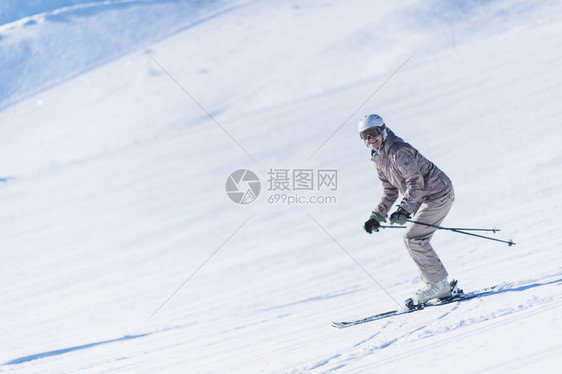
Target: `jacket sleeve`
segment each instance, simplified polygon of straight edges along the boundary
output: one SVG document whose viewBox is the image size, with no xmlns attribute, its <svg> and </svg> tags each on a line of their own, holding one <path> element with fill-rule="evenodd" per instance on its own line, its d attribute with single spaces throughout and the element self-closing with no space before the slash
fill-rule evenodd
<svg viewBox="0 0 562 374">
<path fill-rule="evenodd" d="M 394 187 L 381 172 L 380 169 L 377 168 L 379 178 L 382 182 L 383 188 L 383 195 L 379 204 L 375 210 L 375 212 L 379 213 L 382 217 L 386 217 L 388 213 L 392 206 L 399 196 L 399 192 L 398 188 Z"/>
<path fill-rule="evenodd" d="M 415 149 L 408 146 L 399 147 L 392 157 L 396 167 L 399 171 L 404 179 L 406 184 L 406 190 L 402 201 L 400 207 L 409 213 L 413 215 L 418 205 L 417 201 L 421 198 L 425 184 L 423 176 L 417 162 Z"/>
</svg>

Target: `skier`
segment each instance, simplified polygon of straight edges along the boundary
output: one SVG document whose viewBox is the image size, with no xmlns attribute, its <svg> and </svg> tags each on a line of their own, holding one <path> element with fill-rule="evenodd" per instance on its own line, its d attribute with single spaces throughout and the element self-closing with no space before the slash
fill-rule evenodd
<svg viewBox="0 0 562 374">
<path fill-rule="evenodd" d="M 434 225 L 438 225 L 443 221 L 450 209 L 454 200 L 454 192 L 451 180 L 436 166 L 422 155 L 412 146 L 393 133 L 378 114 L 372 114 L 364 117 L 359 123 L 358 129 L 362 140 L 371 151 L 371 159 L 374 163 L 383 186 L 383 195 L 380 202 L 364 225 L 366 233 L 378 232 L 382 222 L 386 222 L 387 215 L 401 192 L 403 198 L 397 209 L 389 216 L 390 224 L 405 224 L 413 217 L 413 221 Z M 447 279 L 448 273 L 429 242 L 437 228 L 409 222 L 404 235 L 404 240 L 410 255 L 418 267 L 421 279 L 426 285 L 417 290 L 412 298 L 414 305 L 422 304 L 434 299 L 445 298 L 451 296 L 450 286 Z"/>
</svg>

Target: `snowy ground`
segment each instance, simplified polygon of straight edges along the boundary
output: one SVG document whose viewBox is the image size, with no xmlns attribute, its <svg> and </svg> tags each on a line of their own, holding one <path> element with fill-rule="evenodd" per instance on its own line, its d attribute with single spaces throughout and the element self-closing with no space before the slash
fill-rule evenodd
<svg viewBox="0 0 562 374">
<path fill-rule="evenodd" d="M 562 8 L 557 1 L 473 1 L 457 7 L 438 1 L 410 0 L 399 5 L 381 1 L 286 1 L 178 2 L 108 2 L 105 9 L 68 16 L 63 23 L 47 16 L 57 9 L 35 9 L 17 15 L 41 20 L 0 26 L 1 73 L 0 100 L 0 224 L 3 236 L 0 258 L 0 373 L 142 373 L 165 372 L 316 373 L 417 372 L 556 373 L 561 364 L 562 259 L 557 214 L 562 207 L 561 176 Z M 500 227 L 495 238 L 515 240 L 515 246 L 439 231 L 432 242 L 452 275 L 466 291 L 501 283 L 502 291 L 485 297 L 342 330 L 331 327 L 331 321 L 359 318 L 398 307 L 419 285 L 416 270 L 403 245 L 400 230 L 386 230 L 369 237 L 361 228 L 382 192 L 368 153 L 355 131 L 357 120 L 371 111 L 381 114 L 389 126 L 445 171 L 454 182 L 457 199 L 444 226 Z M 337 170 L 337 190 L 288 191 L 289 196 L 335 198 L 337 202 L 301 204 L 274 203 L 277 191 L 269 190 L 269 170 Z M 225 193 L 225 182 L 232 170 L 251 168 L 262 180 L 260 197 L 249 205 L 234 204 Z M 102 30 L 114 43 L 97 42 L 90 30 Z M 159 28 L 158 36 L 133 32 Z M 20 52 L 9 62 L 7 50 Z"/>
</svg>

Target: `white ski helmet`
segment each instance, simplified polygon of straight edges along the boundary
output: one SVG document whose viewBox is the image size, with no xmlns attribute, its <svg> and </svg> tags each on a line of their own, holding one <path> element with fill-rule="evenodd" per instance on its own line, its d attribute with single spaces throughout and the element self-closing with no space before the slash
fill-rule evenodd
<svg viewBox="0 0 562 374">
<path fill-rule="evenodd" d="M 375 114 L 371 114 L 364 117 L 364 118 L 359 121 L 358 128 L 359 133 L 361 138 L 362 138 L 361 133 L 362 135 L 362 132 L 368 129 L 376 127 L 380 127 L 382 131 L 383 130 L 386 129 L 385 123 L 384 121 L 379 115 Z"/>
</svg>

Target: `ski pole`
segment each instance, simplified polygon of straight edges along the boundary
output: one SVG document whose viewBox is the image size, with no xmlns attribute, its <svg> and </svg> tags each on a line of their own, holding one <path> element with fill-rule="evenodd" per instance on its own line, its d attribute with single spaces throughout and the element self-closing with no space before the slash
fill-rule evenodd
<svg viewBox="0 0 562 374">
<path fill-rule="evenodd" d="M 444 227 L 436 225 L 424 223 L 422 222 L 411 220 L 407 221 L 415 224 L 419 224 L 445 230 L 456 231 L 478 231 L 491 232 L 495 233 L 501 231 L 501 229 L 497 229 L 495 228 L 491 229 L 471 228 L 455 228 L 457 227 L 452 228 Z"/>
<path fill-rule="evenodd" d="M 423 223 L 411 220 L 408 220 L 408 222 L 420 224 L 432 227 L 443 230 L 450 230 L 455 231 L 459 230 L 464 231 L 474 231 L 491 232 L 495 233 L 501 231 L 501 229 L 494 228 L 490 229 L 474 228 L 458 228 L 454 227 L 454 228 L 445 227 L 434 225 Z M 382 225 L 381 228 L 405 228 L 408 226 L 401 226 L 391 225 L 393 226 L 386 225 Z"/>
<path fill-rule="evenodd" d="M 476 234 L 467 232 L 465 231 L 485 231 L 496 232 L 501 230 L 499 229 L 483 229 L 451 228 L 435 225 L 421 222 L 412 220 L 408 220 L 409 223 L 419 224 L 431 227 L 438 229 L 451 231 L 456 232 L 462 234 L 473 236 L 481 238 L 500 242 L 505 243 L 509 246 L 517 244 L 511 240 L 507 241 L 486 236 Z M 395 226 L 381 225 L 380 228 L 405 228 L 408 226 Z"/>
<path fill-rule="evenodd" d="M 463 234 L 481 238 L 500 242 L 508 244 L 508 246 L 511 246 L 515 244 L 511 239 L 508 241 L 503 240 L 490 237 L 467 232 L 466 233 L 467 229 L 452 228 L 448 228 L 435 225 L 412 220 L 407 221 L 415 224 L 419 224 L 427 226 L 434 227 L 438 229 L 442 229 L 451 231 Z M 495 233 L 495 231 L 500 231 L 497 229 L 480 229 L 479 231 L 487 230 L 492 231 Z"/>
<path fill-rule="evenodd" d="M 499 239 L 493 238 L 487 236 L 479 235 L 463 231 L 453 229 L 451 231 L 463 234 L 477 237 L 486 239 L 500 242 L 508 244 L 508 246 L 511 246 L 517 244 L 511 240 L 507 241 Z"/>
</svg>

